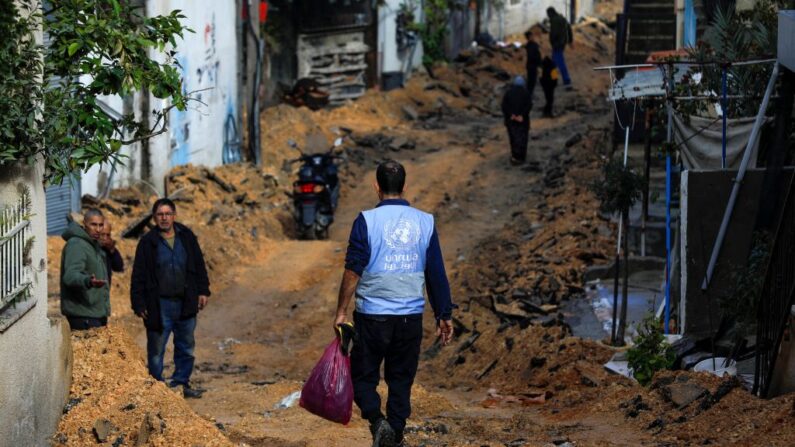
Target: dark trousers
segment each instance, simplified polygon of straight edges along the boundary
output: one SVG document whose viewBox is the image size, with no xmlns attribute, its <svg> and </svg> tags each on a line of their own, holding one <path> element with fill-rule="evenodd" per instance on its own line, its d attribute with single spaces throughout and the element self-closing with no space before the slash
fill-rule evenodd
<svg viewBox="0 0 795 447">
<path fill-rule="evenodd" d="M 102 327 L 107 325 L 107 317 L 98 318 L 78 317 L 68 316 L 66 317 L 72 331 L 83 330 L 87 330 L 93 328 Z"/>
<path fill-rule="evenodd" d="M 535 86 L 537 82 L 538 74 L 538 66 L 527 66 L 527 74 L 526 83 L 527 89 L 530 94 L 531 100 L 533 96 Z"/>
<path fill-rule="evenodd" d="M 523 123 L 509 122 L 506 124 L 511 150 L 511 154 L 512 158 L 521 161 L 525 161 L 527 152 L 528 141 L 529 123 Z"/>
<path fill-rule="evenodd" d="M 351 355 L 351 369 L 354 391 L 354 400 L 361 411 L 363 418 L 372 422 L 383 417 L 380 397 L 376 390 L 380 380 L 380 372 L 382 361 L 384 364 L 384 377 L 388 387 L 388 395 L 386 409 L 386 420 L 400 437 L 411 413 L 410 397 L 412 385 L 417 371 L 422 335 L 422 315 L 398 316 L 379 316 L 354 313 L 354 324 L 357 335 Z"/>
<path fill-rule="evenodd" d="M 547 117 L 551 117 L 553 108 L 554 98 L 554 92 L 557 85 L 557 80 L 546 80 L 542 78 L 540 82 L 544 93 L 546 103 L 543 110 L 543 116 Z"/>
<path fill-rule="evenodd" d="M 195 344 L 194 333 L 196 325 L 196 317 L 181 319 L 182 300 L 164 299 L 160 298 L 160 305 L 163 328 L 162 332 L 147 330 L 147 357 L 149 373 L 157 380 L 163 381 L 163 360 L 170 333 L 174 332 L 174 359 L 175 369 L 171 379 L 172 383 L 188 385 L 195 362 L 194 352 Z"/>
</svg>

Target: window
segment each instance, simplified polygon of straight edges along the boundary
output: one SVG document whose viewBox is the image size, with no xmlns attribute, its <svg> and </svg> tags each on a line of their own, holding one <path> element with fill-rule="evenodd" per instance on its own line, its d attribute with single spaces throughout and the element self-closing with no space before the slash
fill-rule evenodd
<svg viewBox="0 0 795 447">
<path fill-rule="evenodd" d="M 31 308 L 34 300 L 29 299 L 32 285 L 31 262 L 31 250 L 33 242 L 30 218 L 30 195 L 27 189 L 21 187 L 19 199 L 12 205 L 0 206 L 0 333 L 4 330 Z"/>
</svg>

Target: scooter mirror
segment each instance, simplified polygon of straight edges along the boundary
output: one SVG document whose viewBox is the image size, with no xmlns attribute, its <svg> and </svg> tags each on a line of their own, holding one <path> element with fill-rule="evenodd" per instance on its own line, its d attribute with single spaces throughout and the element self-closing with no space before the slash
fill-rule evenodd
<svg viewBox="0 0 795 447">
<path fill-rule="evenodd" d="M 339 137 L 340 138 L 335 139 L 334 143 L 334 147 L 338 147 L 341 146 L 343 142 L 343 138 Z"/>
</svg>

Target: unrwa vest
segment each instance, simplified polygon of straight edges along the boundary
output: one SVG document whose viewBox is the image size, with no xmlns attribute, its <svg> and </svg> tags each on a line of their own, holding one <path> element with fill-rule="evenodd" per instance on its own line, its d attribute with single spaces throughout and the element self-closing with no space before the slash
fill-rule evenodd
<svg viewBox="0 0 795 447">
<path fill-rule="evenodd" d="M 385 205 L 362 213 L 367 225 L 370 254 L 370 260 L 362 275 L 356 290 L 356 311 L 363 314 L 378 315 L 405 315 L 420 314 L 424 311 L 425 268 L 427 251 L 434 228 L 433 216 L 408 206 L 400 205 Z"/>
</svg>

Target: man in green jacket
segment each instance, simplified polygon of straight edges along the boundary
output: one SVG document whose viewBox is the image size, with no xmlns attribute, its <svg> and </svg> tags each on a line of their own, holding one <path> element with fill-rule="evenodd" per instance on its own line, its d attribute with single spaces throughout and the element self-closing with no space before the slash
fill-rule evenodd
<svg viewBox="0 0 795 447">
<path fill-rule="evenodd" d="M 67 242 L 62 251 L 60 285 L 61 311 L 68 321 L 72 330 L 83 330 L 106 325 L 110 310 L 107 264 L 104 252 L 99 242 L 104 224 L 104 217 L 98 209 L 90 209 L 83 215 L 83 227 L 72 221 L 62 236 Z"/>
</svg>

